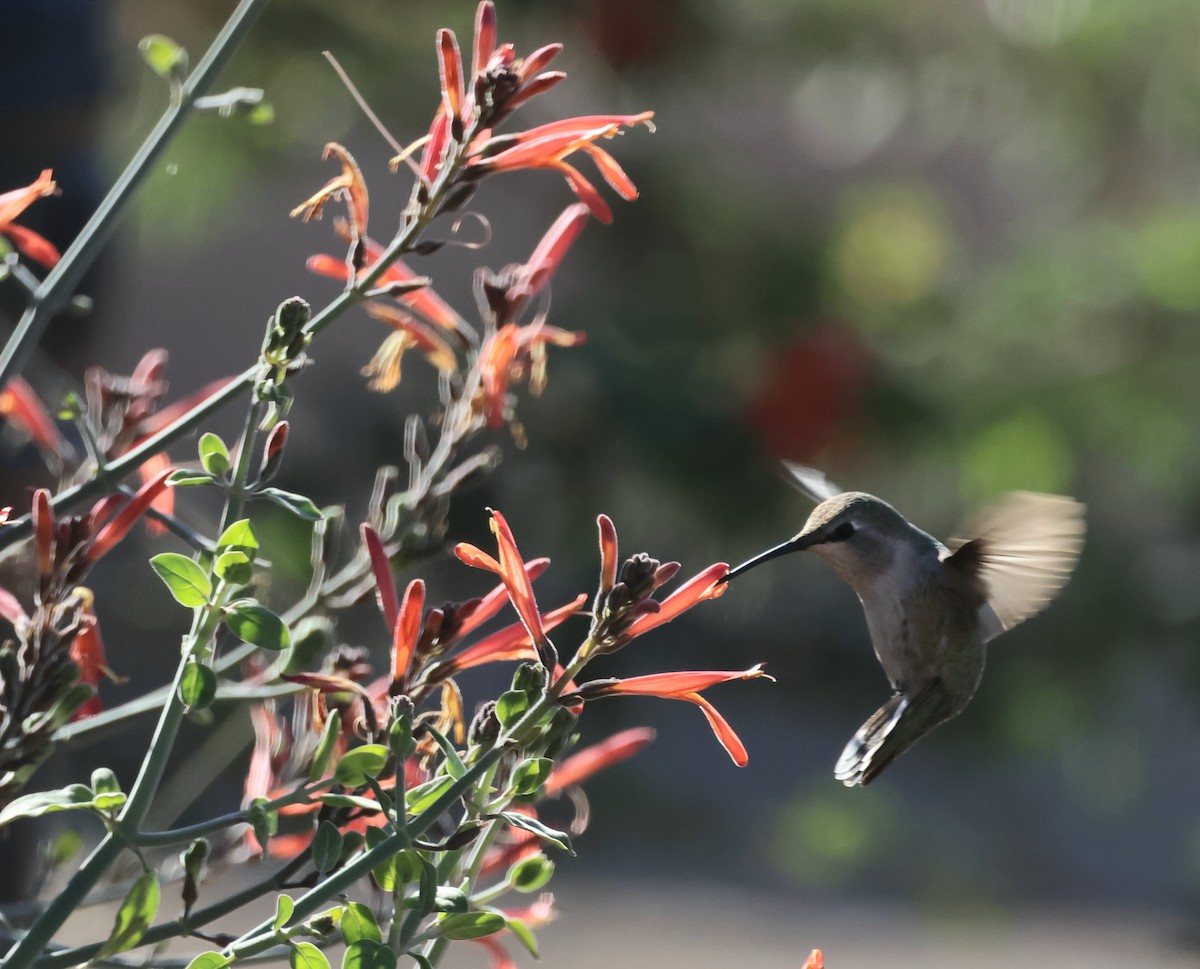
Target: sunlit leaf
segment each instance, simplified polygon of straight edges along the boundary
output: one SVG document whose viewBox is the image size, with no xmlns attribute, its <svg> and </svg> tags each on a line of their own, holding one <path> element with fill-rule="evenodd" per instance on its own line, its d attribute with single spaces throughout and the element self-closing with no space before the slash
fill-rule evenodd
<svg viewBox="0 0 1200 969">
<path fill-rule="evenodd" d="M 209 576 L 201 566 L 192 559 L 179 553 L 167 552 L 156 555 L 150 559 L 150 564 L 166 585 L 176 600 L 181 604 L 190 608 L 201 606 L 208 602 L 213 590 Z"/>
<path fill-rule="evenodd" d="M 96 959 L 103 959 L 136 946 L 153 922 L 159 906 L 160 892 L 156 871 L 150 870 L 145 872 L 134 882 L 116 914 L 113 930 L 97 954 Z"/>
</svg>

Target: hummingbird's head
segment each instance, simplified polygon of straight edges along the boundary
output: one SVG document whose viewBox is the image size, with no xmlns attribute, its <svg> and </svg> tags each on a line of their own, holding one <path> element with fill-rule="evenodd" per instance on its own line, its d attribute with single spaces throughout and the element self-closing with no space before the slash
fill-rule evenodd
<svg viewBox="0 0 1200 969">
<path fill-rule="evenodd" d="M 769 559 L 796 551 L 811 550 L 824 558 L 842 579 L 857 589 L 870 584 L 887 570 L 906 541 L 910 542 L 914 530 L 892 506 L 874 496 L 860 492 L 844 492 L 821 502 L 812 512 L 802 530 L 790 540 L 765 552 L 730 571 L 726 578 L 731 578 Z"/>
</svg>

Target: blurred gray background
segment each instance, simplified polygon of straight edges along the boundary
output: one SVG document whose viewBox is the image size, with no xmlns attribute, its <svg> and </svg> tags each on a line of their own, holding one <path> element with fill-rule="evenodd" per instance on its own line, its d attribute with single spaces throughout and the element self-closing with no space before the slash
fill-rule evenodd
<svg viewBox="0 0 1200 969">
<path fill-rule="evenodd" d="M 926 530 L 945 538 L 972 507 L 1014 487 L 1074 494 L 1089 504 L 1089 541 L 1075 578 L 1049 612 L 997 642 L 977 699 L 866 790 L 844 790 L 830 774 L 842 744 L 887 695 L 856 599 L 815 557 L 784 558 L 610 660 L 612 675 L 767 663 L 777 681 L 728 685 L 710 693 L 750 748 L 750 766 L 734 769 L 692 706 L 639 698 L 590 706 L 584 736 L 650 723 L 658 743 L 590 785 L 593 820 L 557 891 L 564 918 L 547 932 L 547 960 L 587 965 L 598 951 L 629 965 L 798 965 L 819 944 L 832 967 L 930 965 L 1197 965 L 1200 816 L 1200 487 L 1200 8 L 1185 0 L 974 0 L 958 4 L 869 0 L 499 1 L 500 36 L 523 52 L 559 39 L 568 81 L 524 110 L 513 129 L 569 115 L 654 110 L 657 133 L 636 129 L 608 145 L 643 192 L 634 205 L 614 200 L 615 224 L 590 223 L 554 281 L 551 323 L 589 333 L 584 347 L 552 353 L 547 393 L 518 407 L 529 448 L 506 441 L 501 472 L 454 507 L 452 538 L 485 542 L 485 504 L 503 508 L 525 553 L 555 558 L 538 591 L 544 607 L 595 587 L 595 513 L 615 519 L 624 550 L 682 561 L 686 575 L 714 561 L 736 562 L 795 533 L 810 508 L 776 473 L 780 457 L 820 465 L 844 486 L 880 494 Z M 334 174 L 319 149 L 337 139 L 358 157 L 372 191 L 372 235 L 383 237 L 406 199 L 407 182 L 387 175 L 388 150 L 320 56 L 332 49 L 399 141 L 422 135 L 438 99 L 433 32 L 450 25 L 468 47 L 474 4 L 278 0 L 217 85 L 263 86 L 277 116 L 270 127 L 198 115 L 170 149 L 92 278 L 93 318 L 58 321 L 32 382 L 49 397 L 88 362 L 127 374 L 147 347 L 168 348 L 173 397 L 248 365 L 274 305 L 294 293 L 321 305 L 338 287 L 304 272 L 308 254 L 341 251 L 327 223 L 301 225 L 286 213 Z M 53 163 L 64 195 L 36 206 L 24 223 L 64 237 L 115 176 L 163 107 L 166 92 L 135 51 L 142 34 L 168 33 L 198 59 L 231 5 L 193 0 L 15 4 L 27 26 L 8 33 L 0 95 L 0 190 L 24 184 Z M 404 415 L 432 399 L 428 367 L 413 357 L 399 392 L 373 395 L 359 375 L 385 328 L 356 313 L 311 348 L 316 365 L 296 380 L 292 443 L 281 485 L 362 514 L 374 467 L 400 458 Z M 415 265 L 468 318 L 472 269 L 522 260 L 571 196 L 558 175 L 529 171 L 490 179 L 473 204 L 495 229 L 485 250 L 449 249 Z M 163 681 L 172 665 L 180 615 L 147 579 L 145 540 L 96 576 L 111 664 L 133 680 L 106 693 L 109 703 Z M 197 775 L 219 777 L 193 810 L 229 808 L 246 754 L 228 764 L 195 729 L 196 752 L 169 794 L 183 810 Z M 435 601 L 478 594 L 481 580 L 443 555 L 422 567 Z M 305 539 L 280 523 L 267 540 L 302 576 Z M 242 715 L 216 727 L 230 753 L 250 735 Z M 497 677 L 464 680 L 481 698 Z M 24 39 L 48 16 L 41 49 Z M 139 733 L 119 745 L 136 757 Z"/>
</svg>

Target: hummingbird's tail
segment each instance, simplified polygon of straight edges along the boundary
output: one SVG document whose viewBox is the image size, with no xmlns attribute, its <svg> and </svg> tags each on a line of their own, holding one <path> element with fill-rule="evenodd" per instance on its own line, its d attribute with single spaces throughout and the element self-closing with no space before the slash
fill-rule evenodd
<svg viewBox="0 0 1200 969">
<path fill-rule="evenodd" d="M 940 679 L 935 679 L 913 696 L 898 693 L 891 698 L 865 722 L 845 748 L 835 767 L 835 777 L 849 787 L 867 785 L 896 758 L 927 733 L 959 712 L 952 698 Z"/>
</svg>

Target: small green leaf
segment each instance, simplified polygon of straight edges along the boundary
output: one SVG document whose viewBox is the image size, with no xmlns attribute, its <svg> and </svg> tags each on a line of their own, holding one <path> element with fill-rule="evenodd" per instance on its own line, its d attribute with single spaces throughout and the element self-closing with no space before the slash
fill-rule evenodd
<svg viewBox="0 0 1200 969">
<path fill-rule="evenodd" d="M 223 969 L 223 967 L 230 965 L 230 959 L 219 952 L 215 951 L 209 951 L 198 954 L 188 965 L 185 969 Z"/>
<path fill-rule="evenodd" d="M 342 934 L 346 944 L 350 945 L 362 940 L 377 942 L 382 942 L 382 933 L 370 909 L 366 906 L 357 902 L 349 902 L 346 907 L 340 923 Z"/>
<path fill-rule="evenodd" d="M 214 573 L 229 585 L 236 586 L 247 585 L 250 581 L 253 574 L 250 557 L 243 551 L 239 549 L 229 549 L 219 554 L 214 566 Z"/>
<path fill-rule="evenodd" d="M 574 853 L 570 845 L 569 836 L 564 832 L 551 828 L 534 818 L 514 812 L 504 812 L 500 815 L 507 823 L 516 828 L 527 831 L 573 855 Z"/>
<path fill-rule="evenodd" d="M 110 768 L 100 767 L 93 770 L 91 777 L 91 788 L 97 793 L 111 794 L 121 792 L 121 786 L 115 774 Z"/>
<path fill-rule="evenodd" d="M 466 773 L 466 768 L 453 744 L 438 730 L 431 723 L 425 723 L 426 728 L 438 744 L 445 756 L 445 770 L 450 777 L 456 780 L 461 778 Z"/>
<path fill-rule="evenodd" d="M 408 791 L 406 795 L 406 804 L 408 813 L 415 815 L 423 812 L 454 784 L 453 778 L 447 777 L 439 777 L 417 786 Z"/>
<path fill-rule="evenodd" d="M 180 604 L 192 608 L 204 605 L 212 594 L 212 586 L 208 575 L 197 562 L 179 553 L 166 552 L 156 555 L 150 559 L 151 566 L 164 582 L 174 597 Z"/>
<path fill-rule="evenodd" d="M 231 467 L 229 450 L 221 438 L 216 434 L 209 432 L 201 436 L 198 443 L 198 454 L 202 467 L 213 476 L 224 475 Z"/>
<path fill-rule="evenodd" d="M 109 794 L 96 794 L 92 801 L 91 806 L 96 810 L 110 813 L 122 807 L 126 803 L 127 795 L 121 791 Z"/>
<path fill-rule="evenodd" d="M 442 917 L 435 928 L 445 938 L 454 941 L 477 939 L 491 935 L 506 928 L 506 921 L 503 916 L 493 912 L 470 912 L 472 913 L 449 914 Z"/>
<path fill-rule="evenodd" d="M 181 80 L 187 68 L 188 60 L 186 50 L 166 35 L 152 34 L 142 38 L 138 45 L 144 61 L 161 77 L 172 80 Z"/>
<path fill-rule="evenodd" d="M 469 908 L 469 900 L 467 896 L 462 890 L 446 886 L 440 886 L 436 889 L 433 907 L 435 911 L 447 913 L 460 913 L 467 912 Z"/>
<path fill-rule="evenodd" d="M 327 820 L 323 820 L 319 825 L 313 841 L 312 854 L 313 863 L 318 872 L 322 874 L 332 871 L 340 861 L 342 845 L 342 836 L 336 825 Z"/>
<path fill-rule="evenodd" d="M 228 526 L 217 541 L 217 547 L 222 550 L 232 548 L 248 552 L 258 550 L 259 546 L 256 536 L 248 519 L 241 519 Z"/>
<path fill-rule="evenodd" d="M 256 839 L 261 847 L 262 857 L 266 861 L 269 838 L 275 833 L 277 822 L 277 815 L 264 807 L 265 798 L 256 798 L 246 810 L 247 820 L 251 825 Z"/>
<path fill-rule="evenodd" d="M 400 716 L 392 724 L 389 733 L 389 747 L 398 762 L 402 762 L 410 756 L 415 746 L 413 739 L 411 722 L 408 717 Z"/>
<path fill-rule="evenodd" d="M 290 640 L 290 635 L 287 627 L 277 615 L 253 599 L 236 600 L 228 606 L 224 619 L 226 626 L 239 638 L 258 647 L 273 650 L 278 650 L 288 647 Z"/>
<path fill-rule="evenodd" d="M 55 835 L 50 841 L 45 851 L 45 857 L 51 866 L 59 866 L 67 863 L 82 850 L 84 843 L 82 835 L 76 831 L 68 829 Z"/>
<path fill-rule="evenodd" d="M 342 969 L 396 969 L 397 963 L 397 956 L 386 946 L 379 942 L 363 939 L 348 946 L 343 956 Z"/>
<path fill-rule="evenodd" d="M 272 924 L 272 928 L 277 932 L 285 927 L 294 912 L 295 906 L 293 899 L 285 893 L 280 893 L 276 898 L 276 909 Z"/>
<path fill-rule="evenodd" d="M 48 813 L 66 810 L 89 809 L 93 807 L 94 794 L 89 788 L 81 784 L 74 784 L 62 789 L 33 793 L 22 796 L 9 803 L 0 813 L 0 825 L 6 824 L 17 818 L 26 817 L 35 817 Z"/>
<path fill-rule="evenodd" d="M 380 804 L 369 798 L 355 795 L 337 794 L 326 794 L 316 795 L 315 801 L 333 807 L 357 808 L 375 812 L 380 811 Z"/>
<path fill-rule="evenodd" d="M 167 480 L 172 487 L 182 487 L 212 484 L 214 480 L 212 476 L 204 472 L 192 469 L 181 469 L 174 472 Z"/>
<path fill-rule="evenodd" d="M 275 116 L 275 112 L 273 106 L 268 102 L 265 101 L 251 108 L 247 114 L 247 119 L 250 124 L 257 125 L 268 125 L 274 122 Z"/>
<path fill-rule="evenodd" d="M 367 777 L 377 776 L 386 764 L 389 752 L 386 748 L 378 744 L 367 744 L 352 749 L 340 758 L 334 770 L 334 777 L 337 783 L 349 788 L 355 788 L 364 784 Z"/>
<path fill-rule="evenodd" d="M 507 879 L 514 889 L 523 893 L 528 893 L 536 891 L 546 885 L 553 875 L 555 866 L 551 860 L 540 854 L 521 861 L 512 866 L 508 873 Z"/>
<path fill-rule="evenodd" d="M 257 496 L 265 498 L 282 507 L 303 520 L 312 522 L 319 521 L 322 517 L 321 510 L 307 497 L 272 487 L 260 489 Z"/>
<path fill-rule="evenodd" d="M 150 870 L 145 872 L 132 885 L 116 915 L 112 931 L 95 958 L 100 960 L 135 947 L 153 922 L 159 906 L 160 894 L 156 871 Z"/>
<path fill-rule="evenodd" d="M 180 681 L 179 694 L 181 700 L 189 710 L 204 709 L 211 705 L 217 691 L 217 677 L 213 669 L 191 658 L 188 662 Z"/>
<path fill-rule="evenodd" d="M 324 777 L 341 730 L 341 720 L 340 711 L 335 711 L 327 718 L 323 734 L 315 752 L 309 776 L 309 780 L 316 781 Z"/>
<path fill-rule="evenodd" d="M 532 758 L 523 762 L 514 770 L 512 782 L 514 792 L 519 796 L 526 796 L 535 794 L 547 780 L 554 766 L 553 761 L 548 758 Z"/>
<path fill-rule="evenodd" d="M 524 714 L 528 708 L 529 702 L 528 696 L 522 691 L 511 690 L 502 694 L 498 699 L 496 705 L 496 714 L 502 725 L 508 727 L 514 725 Z"/>
<path fill-rule="evenodd" d="M 292 944 L 292 949 L 289 955 L 289 966 L 293 969 L 330 969 L 330 963 L 322 951 L 315 944 L 308 942 L 297 942 Z"/>
<path fill-rule="evenodd" d="M 510 917 L 506 919 L 507 927 L 529 952 L 533 958 L 540 959 L 538 943 L 535 936 L 528 926 L 522 920 Z"/>
</svg>

